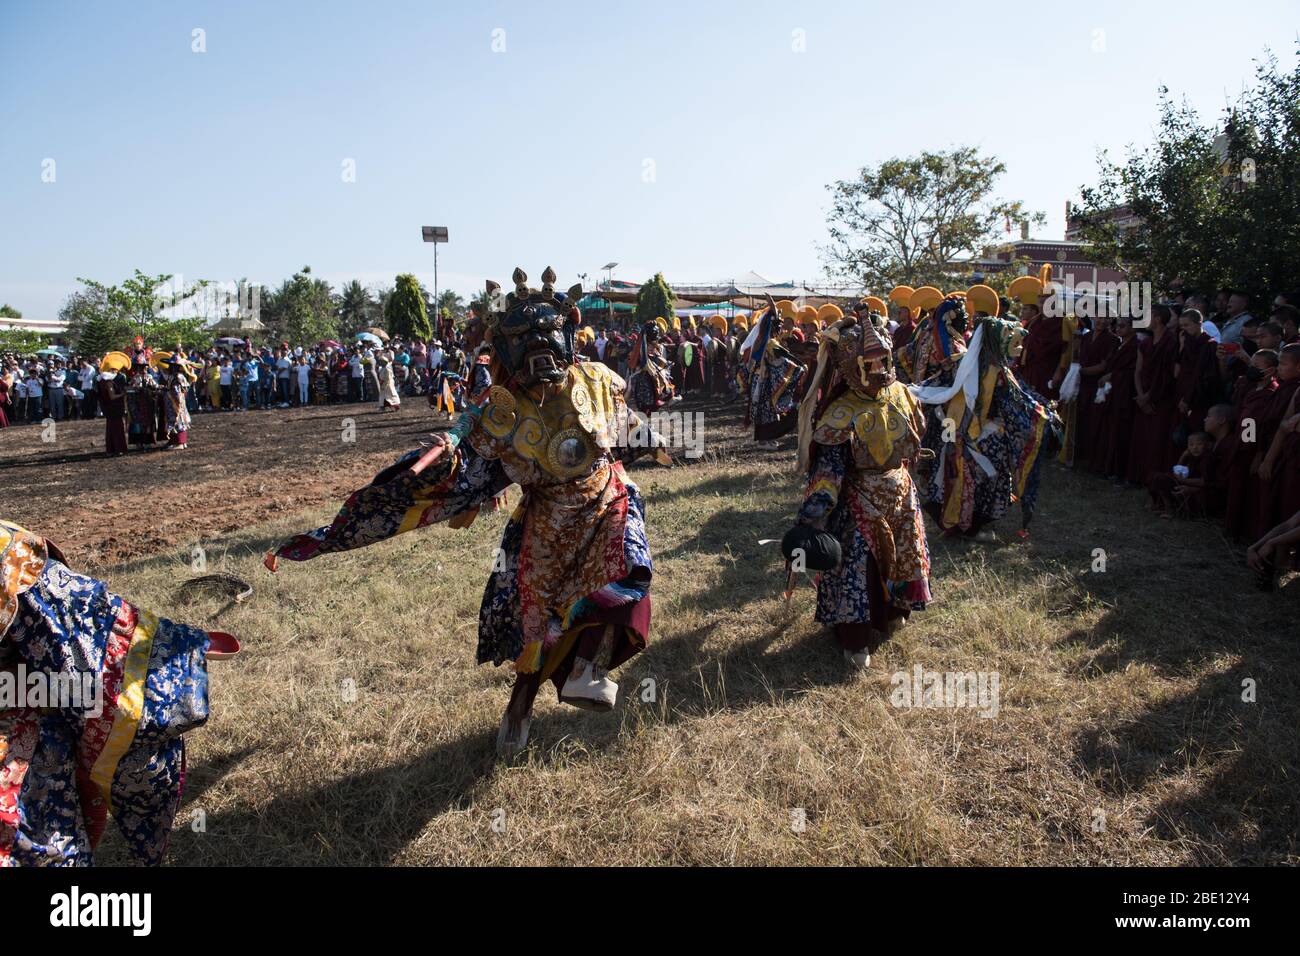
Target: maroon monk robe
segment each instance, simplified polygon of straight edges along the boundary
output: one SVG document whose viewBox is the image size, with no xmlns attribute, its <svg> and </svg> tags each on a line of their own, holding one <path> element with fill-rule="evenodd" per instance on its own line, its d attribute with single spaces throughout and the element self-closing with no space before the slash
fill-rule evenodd
<svg viewBox="0 0 1300 956">
<path fill-rule="evenodd" d="M 1189 433 L 1203 430 L 1205 417 L 1210 407 L 1220 402 L 1222 393 L 1216 350 L 1218 345 L 1206 333 L 1202 332 L 1194 339 L 1180 332 L 1179 354 L 1177 364 L 1176 388 L 1179 402 L 1187 406 L 1188 410 L 1184 418 Z"/>
<path fill-rule="evenodd" d="M 105 418 L 105 441 L 107 456 L 124 455 L 128 450 L 126 422 L 127 415 L 125 378 L 120 374 L 112 379 L 99 379 L 97 385 L 99 402 Z"/>
<path fill-rule="evenodd" d="M 664 350 L 670 362 L 670 372 L 675 394 L 680 395 L 684 394 L 684 367 L 679 357 L 680 346 L 684 340 L 679 333 L 674 333 L 671 337 Z"/>
<path fill-rule="evenodd" d="M 891 337 L 895 351 L 911 342 L 915 329 L 915 323 L 910 314 L 907 319 L 898 323 Z"/>
<path fill-rule="evenodd" d="M 682 366 L 683 394 L 701 392 L 704 386 L 704 372 L 702 347 L 698 339 L 689 334 L 678 347 L 676 355 L 678 363 Z M 690 354 L 689 365 L 687 358 L 688 346 Z"/>
<path fill-rule="evenodd" d="M 1044 398 L 1056 398 L 1058 393 L 1049 385 L 1059 369 L 1067 344 L 1063 339 L 1062 316 L 1051 317 L 1041 314 L 1030 322 L 1023 343 L 1017 374 L 1022 381 Z"/>
<path fill-rule="evenodd" d="M 725 339 L 714 336 L 709 351 L 706 355 L 709 372 L 709 390 L 712 395 L 726 395 L 728 388 L 729 375 L 727 367 L 727 349 Z"/>
<path fill-rule="evenodd" d="M 1137 381 L 1138 392 L 1146 394 L 1150 412 L 1140 407 L 1134 419 L 1127 476 L 1130 482 L 1144 485 L 1151 474 L 1168 470 L 1176 462 L 1180 452 L 1171 438 L 1180 420 L 1174 371 L 1177 355 L 1177 336 L 1173 328 L 1167 328 L 1158 341 L 1153 338 L 1144 344 L 1142 351 L 1142 369 Z"/>
<path fill-rule="evenodd" d="M 1252 463 L 1265 452 L 1258 440 L 1258 423 L 1270 406 L 1277 388 L 1277 380 L 1271 376 L 1257 383 L 1251 382 L 1244 376 L 1239 379 L 1234 394 L 1235 420 L 1234 427 L 1225 440 L 1225 496 L 1224 527 L 1229 536 L 1240 541 L 1255 541 L 1259 535 L 1256 531 L 1258 512 L 1258 478 L 1251 473 Z M 1243 422 L 1254 421 L 1254 442 L 1243 441 Z"/>
<path fill-rule="evenodd" d="M 1203 480 L 1203 487 L 1188 492 L 1185 496 L 1186 505 L 1190 514 L 1198 516 L 1217 518 L 1223 515 L 1226 502 L 1226 489 L 1228 442 L 1229 435 L 1215 443 L 1213 447 L 1202 456 L 1203 461 L 1200 476 Z"/>
<path fill-rule="evenodd" d="M 1271 514 L 1265 515 L 1271 523 L 1261 529 L 1260 535 L 1300 510 L 1300 430 L 1294 430 L 1285 435 L 1280 453 L 1273 470 L 1273 478 L 1270 483 L 1272 495 L 1271 500 Z"/>
<path fill-rule="evenodd" d="M 1096 472 L 1104 469 L 1105 443 L 1101 429 L 1104 419 L 1102 406 L 1094 403 L 1101 376 L 1106 369 L 1091 375 L 1081 370 L 1105 364 L 1120 345 L 1120 338 L 1111 331 L 1096 331 L 1083 337 L 1079 350 L 1079 363 L 1081 367 L 1080 389 L 1076 404 L 1074 461 L 1076 466 Z"/>
<path fill-rule="evenodd" d="M 1295 457 L 1286 457 L 1296 436 L 1294 432 L 1287 436 L 1279 455 L 1274 462 L 1271 479 L 1258 481 L 1258 493 L 1256 535 L 1261 535 L 1292 514 L 1294 510 L 1282 514 L 1283 499 L 1289 496 L 1287 488 L 1288 478 L 1294 480 L 1294 474 L 1288 476 L 1285 470 L 1295 471 L 1298 461 Z M 1300 399 L 1295 398 L 1300 390 L 1300 379 L 1279 380 L 1279 386 L 1259 425 L 1260 447 L 1266 456 L 1284 418 L 1300 409 Z"/>
<path fill-rule="evenodd" d="M 1108 360 L 1105 373 L 1110 375 L 1110 390 L 1105 403 L 1101 406 L 1100 427 L 1104 449 L 1101 456 L 1101 470 L 1105 476 L 1122 479 L 1127 475 L 1134 419 L 1137 413 L 1135 393 L 1135 372 L 1140 341 L 1135 333 L 1114 351 Z"/>
</svg>

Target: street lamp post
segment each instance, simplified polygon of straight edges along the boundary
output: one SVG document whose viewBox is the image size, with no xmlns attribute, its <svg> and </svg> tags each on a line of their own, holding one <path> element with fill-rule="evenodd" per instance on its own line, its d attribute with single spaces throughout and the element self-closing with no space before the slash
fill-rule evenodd
<svg viewBox="0 0 1300 956">
<path fill-rule="evenodd" d="M 619 262 L 610 262 L 602 267 L 602 270 L 607 272 L 607 287 L 612 285 L 612 270 L 618 266 Z"/>
<path fill-rule="evenodd" d="M 422 226 L 422 237 L 424 242 L 434 244 L 434 308 L 435 312 L 434 323 L 436 328 L 441 322 L 438 287 L 437 264 L 437 248 L 439 243 L 445 243 L 449 241 L 449 234 L 448 227 L 442 226 Z"/>
<path fill-rule="evenodd" d="M 619 263 L 612 261 L 602 267 L 602 270 L 607 272 L 607 279 L 606 298 L 608 313 L 608 317 L 607 321 L 609 326 L 613 328 L 614 322 L 614 314 L 613 301 L 610 296 L 612 292 L 612 271 Z"/>
</svg>

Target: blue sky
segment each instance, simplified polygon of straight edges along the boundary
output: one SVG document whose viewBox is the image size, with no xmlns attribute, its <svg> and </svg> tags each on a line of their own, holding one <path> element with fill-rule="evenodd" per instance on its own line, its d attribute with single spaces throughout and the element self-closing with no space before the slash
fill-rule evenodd
<svg viewBox="0 0 1300 956">
<path fill-rule="evenodd" d="M 971 143 L 1001 158 L 1009 168 L 998 192 L 1048 214 L 1040 238 L 1062 238 L 1064 203 L 1095 176 L 1097 150 L 1150 140 L 1161 83 L 1213 116 L 1252 75 L 1254 59 L 1268 46 L 1288 63 L 1294 52 L 1300 2 L 1281 2 L 903 4 L 862 2 L 458 3 L 434 2 L 47 2 L 0 0 L 0 296 L 32 318 L 52 318 L 79 275 L 116 283 L 133 270 L 275 284 L 305 264 L 332 281 L 384 282 L 406 270 L 432 285 L 431 247 L 420 243 L 420 224 L 448 225 L 452 242 L 440 250 L 440 284 L 470 295 L 487 276 L 505 282 L 516 263 L 535 277 L 550 263 L 565 285 L 615 259 L 618 278 L 641 279 L 658 269 L 677 282 L 728 278 L 752 269 L 777 280 L 817 278 L 827 202 L 825 184 L 887 157 Z M 193 52 L 193 30 L 203 29 L 206 52 Z M 55 182 L 41 181 L 46 159 L 54 159 Z M 355 161 L 355 182 L 342 181 L 346 160 Z"/>
</svg>

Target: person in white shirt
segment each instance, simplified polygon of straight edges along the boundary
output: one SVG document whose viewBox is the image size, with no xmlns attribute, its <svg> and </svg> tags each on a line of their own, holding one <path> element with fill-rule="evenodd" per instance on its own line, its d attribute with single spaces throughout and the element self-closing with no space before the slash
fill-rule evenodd
<svg viewBox="0 0 1300 956">
<path fill-rule="evenodd" d="M 300 349 L 297 363 L 294 367 L 298 389 L 299 403 L 302 407 L 308 405 L 309 389 L 309 378 L 311 369 L 305 357 L 301 355 Z"/>
<path fill-rule="evenodd" d="M 65 396 L 64 389 L 66 378 L 66 374 L 61 362 L 54 360 L 47 375 L 47 393 L 50 417 L 57 421 L 61 421 L 64 417 L 64 404 Z"/>
<path fill-rule="evenodd" d="M 362 397 L 362 384 L 364 373 L 363 363 L 359 351 L 354 348 L 348 360 L 350 370 L 349 389 L 349 402 L 359 402 Z"/>
<path fill-rule="evenodd" d="M 290 399 L 290 374 L 291 362 L 287 354 L 287 350 L 281 349 L 277 350 L 276 369 L 277 384 L 280 401 L 280 407 L 289 407 Z"/>
<path fill-rule="evenodd" d="M 83 359 L 78 374 L 79 385 L 83 394 L 81 415 L 85 419 L 91 419 L 97 416 L 98 408 L 96 382 L 98 372 L 88 359 Z"/>
</svg>

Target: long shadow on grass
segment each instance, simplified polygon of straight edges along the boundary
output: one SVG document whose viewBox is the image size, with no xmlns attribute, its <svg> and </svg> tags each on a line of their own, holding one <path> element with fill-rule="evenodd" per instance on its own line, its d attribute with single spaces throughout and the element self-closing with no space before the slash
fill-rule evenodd
<svg viewBox="0 0 1300 956">
<path fill-rule="evenodd" d="M 245 806 L 208 815 L 206 833 L 177 829 L 172 859 L 202 865 L 245 863 L 254 853 L 260 864 L 384 864 L 392 862 L 439 814 L 469 806 L 498 769 L 489 731 L 441 744 L 406 760 L 279 795 L 259 808 Z M 786 640 L 789 629 L 807 627 L 807 606 L 786 606 L 759 638 L 721 657 L 704 655 L 703 648 L 714 625 L 709 623 L 656 642 L 620 677 L 625 693 L 636 690 L 645 676 L 654 678 L 669 721 L 688 719 L 725 708 L 738 709 L 764 704 L 783 694 L 850 679 L 834 646 L 813 628 L 792 641 Z M 683 560 L 693 553 L 729 553 L 732 559 L 692 594 L 673 597 L 659 606 L 660 621 L 684 604 L 706 616 L 723 611 L 733 613 L 781 588 L 780 557 L 774 545 L 760 546 L 757 539 L 769 531 L 777 538 L 793 517 L 794 496 L 753 512 L 728 508 L 711 515 L 690 539 L 657 555 L 659 561 Z M 616 713 L 603 718 L 542 704 L 534 728 L 534 739 L 542 751 L 571 735 L 602 749 L 619 746 L 620 714 L 634 717 L 636 704 L 625 699 Z M 751 477 L 723 476 L 697 484 L 688 492 L 659 494 L 656 502 L 709 494 L 732 495 L 757 490 Z M 201 780 L 216 781 L 226 764 L 195 768 Z M 239 541 L 237 547 L 257 551 L 276 542 L 272 538 Z"/>
<path fill-rule="evenodd" d="M 261 807 L 244 806 L 206 815 L 206 832 L 196 834 L 183 827 L 176 830 L 170 859 L 189 865 L 313 865 L 388 865 L 422 833 L 432 819 L 450 810 L 467 808 L 474 803 L 474 794 L 491 780 L 497 766 L 489 734 L 482 733 L 443 743 L 399 763 L 362 770 L 317 786 L 282 793 Z M 195 806 L 187 794 L 186 807 Z"/>
<path fill-rule="evenodd" d="M 1294 861 L 1300 829 L 1300 743 L 1294 731 L 1300 723 L 1300 664 L 1283 622 L 1295 619 L 1296 588 L 1276 594 L 1260 594 L 1241 562 L 1206 562 L 1205 555 L 1217 556 L 1218 528 L 1178 522 L 1156 538 L 1160 564 L 1142 576 L 1088 576 L 1092 591 L 1112 607 L 1095 626 L 1066 637 L 1096 651 L 1075 676 L 1084 681 L 1103 675 L 1119 681 L 1132 665 L 1141 665 L 1175 681 L 1197 675 L 1194 688 L 1158 699 L 1135 717 L 1120 721 L 1101 720 L 1079 734 L 1075 742 L 1076 758 L 1085 773 L 1116 800 L 1157 787 L 1170 792 L 1144 822 L 1155 837 L 1184 844 L 1198 864 L 1275 864 Z M 1253 689 L 1255 703 L 1242 700 Z M 1226 670 L 1221 660 L 1236 659 Z"/>
<path fill-rule="evenodd" d="M 1294 732 L 1298 715 L 1286 700 L 1272 706 L 1242 701 L 1242 681 L 1259 672 L 1244 666 L 1227 673 L 1208 674 L 1192 691 L 1166 699 L 1134 719 L 1112 727 L 1095 727 L 1082 734 L 1078 742 L 1079 758 L 1102 790 L 1120 799 L 1164 780 L 1181 781 L 1193 776 L 1195 788 L 1184 784 L 1157 806 L 1146 823 L 1158 839 L 1189 843 L 1197 865 L 1277 865 L 1295 861 L 1300 830 L 1300 757 Z M 1272 696 L 1280 692 L 1293 701 L 1297 688 L 1263 678 L 1258 692 Z M 1215 768 L 1205 775 L 1206 762 Z"/>
<path fill-rule="evenodd" d="M 794 497 L 758 510 L 723 509 L 710 516 L 693 537 L 655 556 L 661 562 L 689 559 L 694 553 L 731 555 L 718 574 L 712 567 L 703 586 L 688 594 L 675 595 L 656 608 L 658 634 L 677 612 L 687 609 L 703 617 L 704 624 L 652 641 L 648 649 L 618 673 L 624 697 L 620 707 L 641 707 L 643 680 L 653 680 L 658 704 L 650 708 L 671 724 L 723 710 L 739 710 L 765 705 L 780 697 L 853 680 L 834 641 L 812 622 L 807 600 L 782 604 L 759 636 L 720 656 L 703 650 L 719 621 L 735 622 L 749 604 L 776 595 L 784 586 L 783 562 L 776 544 L 758 545 L 760 537 L 779 537 L 792 521 L 797 501 Z M 615 743 L 620 725 L 616 716 L 594 719 L 565 708 L 547 713 L 535 730 L 542 748 L 570 734 L 598 747 Z M 754 480 L 746 476 L 721 476 L 677 493 L 682 497 L 711 493 L 734 494 L 748 491 Z"/>
</svg>

